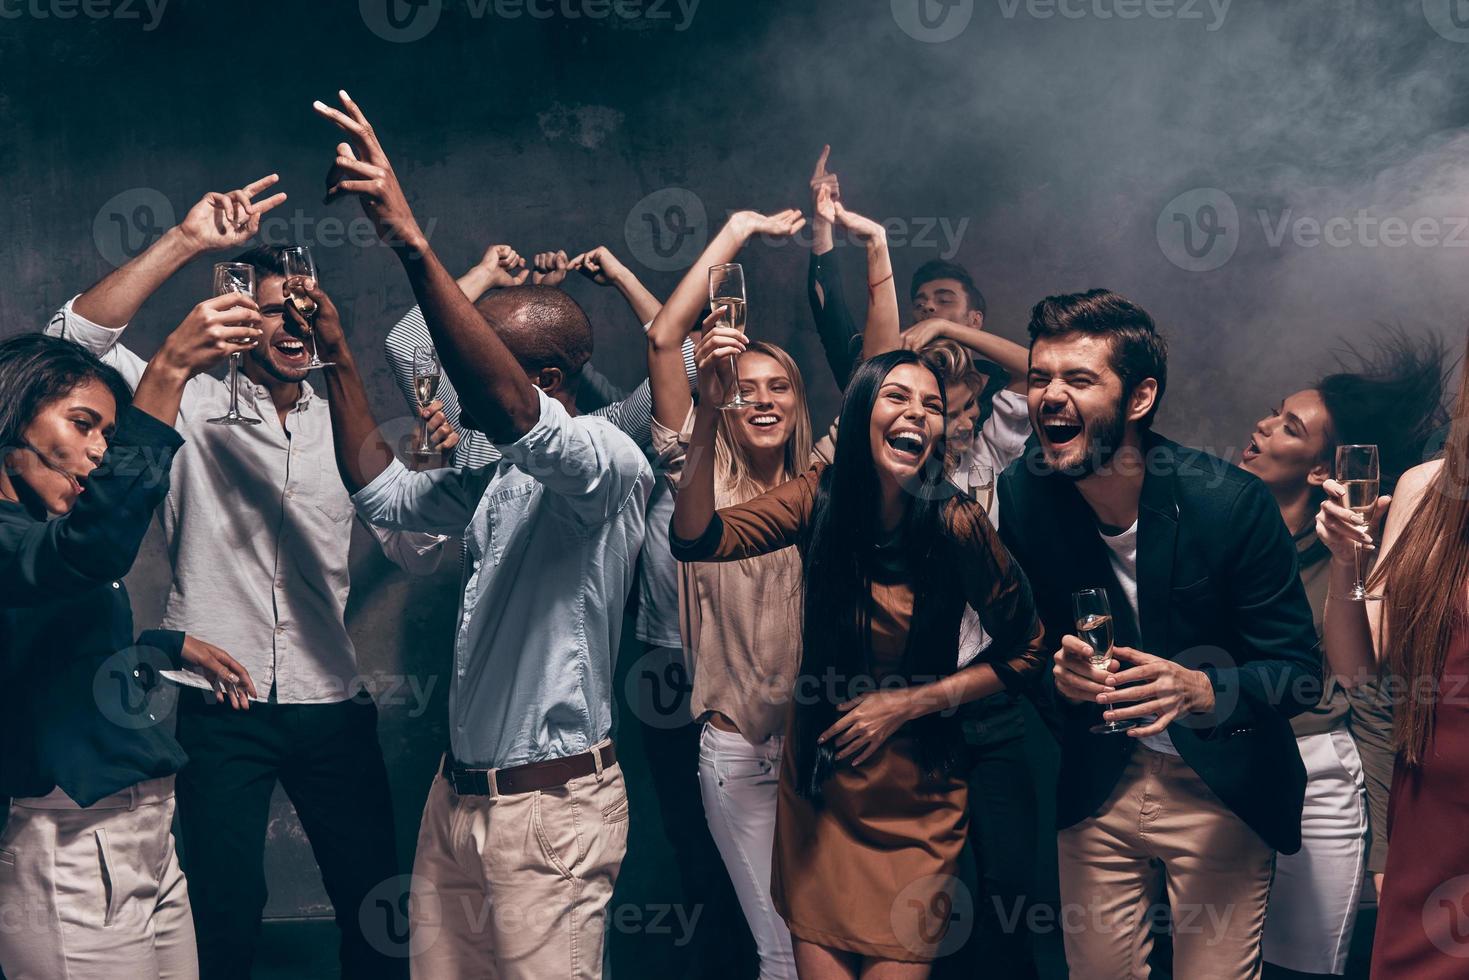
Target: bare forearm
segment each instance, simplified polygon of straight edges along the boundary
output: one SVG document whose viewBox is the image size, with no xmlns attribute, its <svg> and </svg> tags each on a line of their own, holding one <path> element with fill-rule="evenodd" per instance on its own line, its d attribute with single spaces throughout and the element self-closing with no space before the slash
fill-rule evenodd
<svg viewBox="0 0 1469 980">
<path fill-rule="evenodd" d="M 1029 367 L 1029 351 L 1018 344 L 982 330 L 958 324 L 953 324 L 946 331 L 947 336 L 1004 369 L 1011 379 L 1010 388 L 1023 391 Z"/>
<path fill-rule="evenodd" d="M 369 484 L 390 465 L 394 457 L 391 448 L 384 439 L 375 421 L 363 382 L 351 354 L 343 344 L 332 351 L 334 366 L 324 371 L 331 416 L 335 451 L 340 475 L 349 492 L 354 494 Z"/>
<path fill-rule="evenodd" d="M 696 415 L 674 509 L 673 526 L 675 536 L 687 541 L 696 540 L 706 531 L 715 514 L 714 467 L 714 446 L 717 408 L 701 405 Z"/>
<path fill-rule="evenodd" d="M 899 347 L 900 319 L 892 267 L 885 237 L 872 239 L 867 246 L 867 288 L 869 299 L 868 315 L 863 338 L 863 357 L 868 358 Z"/>
<path fill-rule="evenodd" d="M 1333 560 L 1330 564 L 1328 594 L 1324 616 L 1322 640 L 1330 670 L 1349 689 L 1377 674 L 1377 659 L 1366 603 L 1343 598 L 1353 589 L 1357 574 L 1351 564 Z"/>
<path fill-rule="evenodd" d="M 711 266 L 731 262 L 746 242 L 746 236 L 737 226 L 736 220 L 732 218 L 711 241 L 699 259 L 690 268 L 656 316 L 648 332 L 648 342 L 660 350 L 678 350 L 695 325 L 708 299 L 708 271 Z"/>
<path fill-rule="evenodd" d="M 647 324 L 654 320 L 662 309 L 662 303 L 629 271 L 625 271 L 614 280 L 616 287 L 626 300 L 641 324 Z"/>
<path fill-rule="evenodd" d="M 419 247 L 399 253 L 444 369 L 459 395 L 460 401 L 494 442 L 514 442 L 534 425 L 539 415 L 539 404 L 532 387 L 515 358 L 425 242 Z"/>
<path fill-rule="evenodd" d="M 491 281 L 491 272 L 480 265 L 476 265 L 457 279 L 458 286 L 468 300 L 472 303 L 476 302 L 490 289 Z"/>
<path fill-rule="evenodd" d="M 141 378 L 133 396 L 133 406 L 171 427 L 176 425 L 184 388 L 190 376 L 187 369 L 166 363 L 161 353 L 150 361 Z"/>
<path fill-rule="evenodd" d="M 992 666 L 987 663 L 977 663 L 959 670 L 945 678 L 909 688 L 908 693 L 911 707 L 910 716 L 915 719 L 935 712 L 955 709 L 963 704 L 982 699 L 1003 690 L 1003 684 Z"/>
<path fill-rule="evenodd" d="M 79 316 L 105 327 L 116 329 L 124 327 L 130 322 L 144 302 L 165 282 L 184 265 L 200 253 L 189 243 L 179 228 L 174 227 L 141 254 L 110 274 L 78 296 L 72 307 Z"/>
</svg>

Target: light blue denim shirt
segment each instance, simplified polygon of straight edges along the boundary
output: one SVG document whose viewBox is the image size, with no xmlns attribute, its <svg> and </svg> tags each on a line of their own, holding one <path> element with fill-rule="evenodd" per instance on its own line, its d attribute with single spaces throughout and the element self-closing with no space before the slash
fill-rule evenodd
<svg viewBox="0 0 1469 980">
<path fill-rule="evenodd" d="M 516 443 L 498 446 L 503 458 L 489 467 L 411 472 L 396 462 L 352 498 L 360 515 L 374 525 L 464 536 L 466 551 L 463 592 L 457 625 L 449 707 L 451 748 L 459 762 L 474 767 L 499 768 L 582 753 L 609 735 L 612 717 L 612 672 L 622 628 L 622 620 L 645 530 L 645 509 L 654 479 L 638 445 L 605 419 L 571 415 L 538 390 L 541 417 Z"/>
</svg>

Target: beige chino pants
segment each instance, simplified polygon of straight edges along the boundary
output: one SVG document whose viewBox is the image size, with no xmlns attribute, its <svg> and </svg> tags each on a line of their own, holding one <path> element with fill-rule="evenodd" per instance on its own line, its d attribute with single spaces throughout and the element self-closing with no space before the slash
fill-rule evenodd
<svg viewBox="0 0 1469 980">
<path fill-rule="evenodd" d="M 1121 980 L 1146 977 L 1159 905 L 1165 889 L 1172 916 L 1174 976 L 1188 980 L 1249 980 L 1260 976 L 1263 929 L 1276 852 L 1221 802 L 1182 758 L 1138 746 L 1111 797 L 1094 817 L 1058 832 L 1058 849 L 1063 933 L 1071 980 Z"/>
<path fill-rule="evenodd" d="M 171 828 L 174 810 L 173 777 L 143 782 L 82 810 L 58 788 L 46 797 L 13 800 L 0 846 L 0 969 L 9 980 L 120 980 L 124 978 L 191 980 L 198 977 L 196 945 L 187 888 L 177 860 Z"/>
<path fill-rule="evenodd" d="M 627 797 L 620 766 L 614 765 L 554 789 L 502 796 L 457 796 L 442 775 L 435 778 L 425 806 L 418 839 L 409 902 L 411 972 L 414 980 L 521 980 L 600 978 L 602 970 L 606 913 L 626 848 L 628 827 Z"/>
</svg>

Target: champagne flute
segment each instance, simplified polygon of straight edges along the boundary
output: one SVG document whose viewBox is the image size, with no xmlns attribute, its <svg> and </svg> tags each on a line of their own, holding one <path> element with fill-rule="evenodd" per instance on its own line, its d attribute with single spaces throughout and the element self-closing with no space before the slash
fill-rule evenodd
<svg viewBox="0 0 1469 980">
<path fill-rule="evenodd" d="M 1346 487 L 1346 505 L 1365 520 L 1370 519 L 1380 488 L 1380 473 L 1378 447 L 1374 445 L 1341 445 L 1336 450 L 1336 479 Z M 1355 601 L 1377 600 L 1383 597 L 1367 592 L 1362 569 L 1361 545 L 1354 543 L 1355 584 L 1345 598 Z"/>
<path fill-rule="evenodd" d="M 1113 619 L 1107 594 L 1104 589 L 1084 589 L 1073 593 L 1072 604 L 1077 633 L 1080 639 L 1092 648 L 1091 665 L 1103 670 L 1111 657 L 1113 646 Z M 1101 734 L 1124 732 L 1141 724 L 1141 719 L 1128 719 L 1109 722 L 1105 721 L 1090 728 L 1089 732 Z"/>
<path fill-rule="evenodd" d="M 746 322 L 746 298 L 745 281 L 742 266 L 737 263 L 712 265 L 709 270 L 709 292 L 711 307 L 717 313 L 723 311 L 719 318 L 720 325 L 728 326 L 743 333 Z M 723 410 L 737 410 L 747 408 L 757 404 L 743 396 L 739 375 L 738 364 L 739 356 L 729 358 L 734 378 L 734 396 L 717 407 Z"/>
<path fill-rule="evenodd" d="M 311 338 L 311 357 L 306 366 L 309 370 L 332 366 L 332 362 L 324 362 L 319 357 L 313 319 L 317 311 L 317 304 L 309 294 L 300 290 L 287 290 L 286 299 L 301 317 Z M 317 275 L 313 257 L 308 246 L 291 246 L 282 250 L 282 264 L 288 282 L 293 277 L 302 277 L 314 288 Z"/>
<path fill-rule="evenodd" d="M 970 498 L 981 505 L 988 514 L 992 510 L 995 479 L 994 472 L 990 464 L 976 455 L 971 455 L 967 468 L 967 491 Z"/>
<path fill-rule="evenodd" d="M 256 298 L 256 279 L 254 267 L 248 264 L 226 262 L 215 264 L 213 268 L 213 291 L 216 296 L 238 293 Z M 226 425 L 255 425 L 263 422 L 260 418 L 244 415 L 240 412 L 238 395 L 241 352 L 230 354 L 228 381 L 230 392 L 230 402 L 226 415 L 206 420 L 209 424 Z"/>
<path fill-rule="evenodd" d="M 415 347 L 413 353 L 414 389 L 417 403 L 420 408 L 425 408 L 434 401 L 441 376 L 441 366 L 434 347 Z M 427 420 L 420 418 L 420 438 L 413 454 L 420 456 L 432 456 L 437 452 L 430 444 Z"/>
</svg>

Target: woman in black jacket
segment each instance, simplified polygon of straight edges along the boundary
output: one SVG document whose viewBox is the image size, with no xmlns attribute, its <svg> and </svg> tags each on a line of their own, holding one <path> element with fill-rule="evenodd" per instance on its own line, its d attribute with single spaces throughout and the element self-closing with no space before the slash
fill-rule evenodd
<svg viewBox="0 0 1469 980">
<path fill-rule="evenodd" d="M 34 334 L 0 342 L 0 667 L 0 795 L 11 799 L 0 846 L 0 970 L 10 978 L 197 977 L 191 914 L 171 839 L 173 776 L 186 759 L 164 723 L 178 689 L 159 680 L 158 670 L 188 666 L 212 679 L 218 696 L 243 709 L 254 687 L 245 673 L 226 653 L 172 631 L 147 631 L 135 640 L 130 605 L 120 578 L 131 568 L 155 508 L 165 496 L 172 457 L 182 441 L 172 427 L 187 379 L 256 342 L 260 314 L 250 298 L 234 294 L 201 303 L 163 345 L 132 395 L 120 375 L 74 344 Z"/>
</svg>

